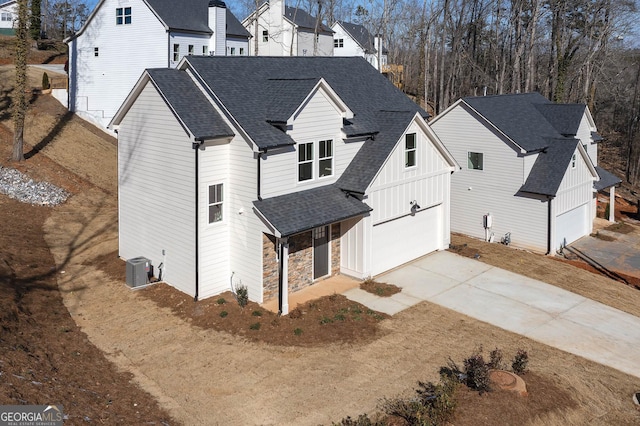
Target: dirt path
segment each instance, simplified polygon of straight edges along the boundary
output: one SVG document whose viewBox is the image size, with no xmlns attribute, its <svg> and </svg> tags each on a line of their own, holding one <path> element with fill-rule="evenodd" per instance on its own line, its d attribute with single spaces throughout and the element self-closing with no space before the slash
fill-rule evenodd
<svg viewBox="0 0 640 426">
<path fill-rule="evenodd" d="M 560 424 L 579 424 L 600 415 L 605 423 L 627 424 L 638 420 L 629 401 L 637 380 L 620 373 L 427 303 L 423 303 L 384 322 L 385 336 L 365 346 L 331 346 L 320 348 L 293 348 L 251 343 L 227 334 L 193 327 L 125 287 L 124 283 L 111 281 L 105 274 L 89 265 L 93 259 L 116 248 L 116 208 L 114 197 L 95 189 L 73 197 L 71 201 L 55 210 L 45 225 L 46 239 L 58 264 L 64 266 L 65 273 L 59 275 L 58 280 L 65 304 L 73 317 L 94 344 L 122 369 L 132 372 L 140 385 L 157 398 L 174 417 L 185 424 L 263 424 L 292 425 L 330 423 L 346 416 L 373 411 L 381 397 L 394 395 L 413 388 L 417 380 L 437 380 L 437 369 L 446 363 L 448 356 L 459 361 L 481 344 L 486 348 L 500 347 L 507 353 L 514 353 L 519 346 L 528 349 L 532 358 L 531 369 L 550 378 L 577 396 L 579 408 L 540 419 Z"/>
</svg>

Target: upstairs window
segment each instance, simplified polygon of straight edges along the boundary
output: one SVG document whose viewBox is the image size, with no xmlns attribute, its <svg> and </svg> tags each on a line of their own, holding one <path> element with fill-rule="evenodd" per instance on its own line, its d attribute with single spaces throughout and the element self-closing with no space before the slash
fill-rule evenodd
<svg viewBox="0 0 640 426">
<path fill-rule="evenodd" d="M 235 47 L 231 47 L 230 50 L 230 54 L 231 56 L 235 56 L 236 50 L 236 48 Z"/>
<path fill-rule="evenodd" d="M 319 141 L 319 177 L 330 176 L 332 175 L 333 165 L 333 140 L 325 140 L 323 141 Z"/>
<path fill-rule="evenodd" d="M 202 49 L 202 55 L 206 56 L 207 55 L 209 54 L 208 50 L 208 46 L 203 46 Z"/>
<path fill-rule="evenodd" d="M 416 166 L 416 133 L 412 133 L 405 136 L 405 168 L 413 167 Z"/>
<path fill-rule="evenodd" d="M 1 21 L 6 22 L 11 22 L 12 20 L 12 14 L 7 12 L 2 12 L 1 15 Z"/>
<path fill-rule="evenodd" d="M 94 56 L 97 57 L 99 56 L 99 49 L 98 47 L 94 47 Z"/>
<path fill-rule="evenodd" d="M 180 45 L 178 44 L 174 44 L 173 47 L 173 61 L 176 62 L 180 59 Z"/>
<path fill-rule="evenodd" d="M 573 154 L 571 161 L 571 168 L 574 169 L 576 168 L 576 154 Z"/>
<path fill-rule="evenodd" d="M 194 45 L 188 45 L 188 55 L 193 55 L 194 53 Z"/>
<path fill-rule="evenodd" d="M 300 182 L 312 179 L 313 175 L 313 143 L 303 143 L 298 145 L 298 181 Z"/>
<path fill-rule="evenodd" d="M 262 34 L 262 38 L 263 42 L 267 42 L 269 41 L 269 37 L 268 32 L 267 30 L 263 30 Z"/>
<path fill-rule="evenodd" d="M 219 222 L 222 221 L 223 215 L 223 184 L 218 184 L 209 186 L 208 203 L 209 223 Z"/>
<path fill-rule="evenodd" d="M 344 47 L 344 39 L 334 39 L 334 48 L 340 48 Z"/>
<path fill-rule="evenodd" d="M 483 153 L 472 152 L 468 152 L 468 169 L 479 170 L 483 170 Z"/>
<path fill-rule="evenodd" d="M 245 48 L 241 47 L 239 49 L 239 54 L 240 56 L 244 56 L 244 49 Z"/>
<path fill-rule="evenodd" d="M 127 7 L 123 8 L 116 8 L 116 25 L 121 25 L 125 24 L 126 25 L 131 24 L 132 20 L 132 16 L 131 7 Z"/>
</svg>

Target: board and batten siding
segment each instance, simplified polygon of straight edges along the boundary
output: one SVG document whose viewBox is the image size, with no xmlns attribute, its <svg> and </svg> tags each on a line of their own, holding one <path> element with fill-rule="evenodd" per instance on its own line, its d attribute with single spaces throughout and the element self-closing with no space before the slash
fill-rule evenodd
<svg viewBox="0 0 640 426">
<path fill-rule="evenodd" d="M 287 132 L 297 144 L 293 147 L 289 147 L 278 150 L 269 151 L 262 162 L 262 197 L 267 198 L 313 188 L 333 183 L 337 180 L 354 157 L 363 142 L 347 143 L 341 138 L 342 116 L 340 112 L 321 87 L 312 95 L 294 120 L 292 129 Z M 298 183 L 298 144 L 314 142 L 313 179 Z M 333 139 L 333 175 L 321 178 L 318 177 L 318 165 L 319 141 Z"/>
<path fill-rule="evenodd" d="M 116 0 L 106 0 L 100 7 L 84 31 L 69 44 L 69 72 L 71 76 L 69 89 L 70 103 L 69 109 L 80 116 L 105 128 L 115 113 L 140 77 L 145 68 L 167 67 L 167 34 L 159 20 L 143 2 L 126 3 Z M 132 7 L 131 24 L 123 25 L 116 25 L 116 10 L 120 7 Z M 95 56 L 95 48 L 98 48 L 98 56 Z"/>
<path fill-rule="evenodd" d="M 511 232 L 511 240 L 513 245 L 538 251 L 547 251 L 548 207 L 546 202 L 515 195 L 523 184 L 535 160 L 535 155 L 519 158 L 517 150 L 482 119 L 465 105 L 461 103 L 431 124 L 435 132 L 462 168 L 451 176 L 451 231 L 468 235 L 474 237 L 484 239 L 483 215 L 490 213 L 493 219 L 492 231 L 497 241 L 508 232 Z M 483 170 L 468 169 L 468 152 L 483 153 Z"/>
<path fill-rule="evenodd" d="M 598 166 L 598 143 L 594 143 L 591 134 L 592 131 L 597 131 L 596 127 L 592 127 L 586 111 L 585 112 L 582 117 L 576 136 L 581 142 L 585 147 L 590 158 L 594 166 Z"/>
<path fill-rule="evenodd" d="M 576 148 L 575 154 L 576 162 L 575 169 L 570 162 L 567 168 L 564 177 L 558 189 L 557 194 L 554 200 L 554 209 L 557 216 L 593 200 L 593 178 L 586 162 Z"/>
<path fill-rule="evenodd" d="M 126 259 L 142 256 L 150 259 L 157 274 L 159 263 L 164 263 L 163 280 L 182 291 L 193 296 L 195 292 L 195 174 L 194 152 L 190 140 L 151 83 L 147 83 L 137 100 L 121 122 L 118 135 L 119 255 Z"/>
<path fill-rule="evenodd" d="M 365 221 L 361 218 L 354 218 L 341 222 L 340 227 L 341 231 L 340 254 L 340 273 L 360 279 L 365 278 L 364 273 L 364 258 L 365 254 L 364 245 L 364 225 Z"/>
</svg>

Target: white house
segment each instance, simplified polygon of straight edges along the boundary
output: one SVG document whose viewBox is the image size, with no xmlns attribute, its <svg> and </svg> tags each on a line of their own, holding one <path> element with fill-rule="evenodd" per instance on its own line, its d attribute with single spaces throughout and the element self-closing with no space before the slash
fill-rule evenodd
<svg viewBox="0 0 640 426">
<path fill-rule="evenodd" d="M 427 115 L 362 58 L 297 57 L 185 57 L 177 69 L 147 69 L 109 126 L 118 133 L 119 213 L 119 255 L 127 259 L 140 256 L 148 257 L 170 285 L 199 299 L 216 295 L 242 283 L 248 287 L 250 299 L 260 302 L 279 296 L 281 312 L 288 313 L 288 294 L 329 276 L 342 273 L 361 278 L 373 276 L 428 253 L 449 247 L 449 185 L 456 163 L 426 123 Z"/>
<path fill-rule="evenodd" d="M 499 240 L 509 233 L 512 245 L 551 254 L 563 246 L 591 233 L 596 211 L 596 191 L 608 188 L 613 201 L 614 186 L 620 182 L 615 176 L 597 166 L 597 143 L 601 140 L 587 106 L 578 104 L 555 104 L 536 93 L 464 98 L 458 101 L 430 122 L 433 129 L 463 168 L 452 177 L 451 230 L 478 238 Z"/>
<path fill-rule="evenodd" d="M 17 10 L 17 0 L 10 0 L 1 4 L 0 5 L 0 35 L 15 35 L 14 25 L 14 21 L 16 20 L 18 15 Z"/>
<path fill-rule="evenodd" d="M 251 54 L 255 55 L 255 43 L 258 43 L 258 56 L 333 56 L 333 32 L 318 19 L 299 8 L 286 6 L 284 0 L 271 0 L 265 2 L 255 11 L 243 20 L 242 24 L 252 36 L 250 43 Z"/>
<path fill-rule="evenodd" d="M 134 85 L 145 68 L 175 67 L 185 55 L 249 55 L 248 43 L 249 35 L 223 2 L 216 0 L 101 0 L 97 5 L 81 30 L 66 41 L 69 47 L 69 85 L 68 104 L 69 110 L 98 125 L 105 128 Z"/>
<path fill-rule="evenodd" d="M 362 25 L 341 21 L 337 21 L 331 27 L 334 32 L 334 56 L 357 56 L 364 57 L 371 65 L 380 70 L 379 61 L 383 67 L 387 64 L 387 50 L 383 45 L 381 51 L 381 38 L 377 36 L 372 36 L 370 32 Z"/>
</svg>

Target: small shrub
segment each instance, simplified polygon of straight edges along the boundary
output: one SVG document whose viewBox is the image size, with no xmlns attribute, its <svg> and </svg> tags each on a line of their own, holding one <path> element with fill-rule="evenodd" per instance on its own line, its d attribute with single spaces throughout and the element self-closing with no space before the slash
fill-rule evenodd
<svg viewBox="0 0 640 426">
<path fill-rule="evenodd" d="M 294 328 L 294 333 L 296 336 L 300 336 L 303 332 L 304 331 L 300 328 L 296 328 L 295 330 Z"/>
<path fill-rule="evenodd" d="M 221 316 L 219 317 L 225 318 L 228 314 L 228 312 L 226 311 L 221 311 L 219 315 Z"/>
<path fill-rule="evenodd" d="M 489 353 L 490 359 L 488 365 L 489 368 L 498 370 L 499 369 L 503 369 L 503 365 L 502 361 L 503 357 L 503 354 L 501 350 L 497 348 L 496 348 Z"/>
<path fill-rule="evenodd" d="M 351 307 L 351 312 L 355 314 L 359 314 L 363 312 L 362 311 L 359 306 L 355 305 Z"/>
<path fill-rule="evenodd" d="M 222 297 L 221 297 L 217 299 L 216 303 L 219 305 L 225 304 L 226 302 L 226 300 Z"/>
<path fill-rule="evenodd" d="M 523 350 L 524 349 L 519 349 L 516 354 L 512 362 L 512 369 L 514 373 L 519 374 L 523 374 L 527 371 L 527 367 L 529 360 L 527 351 Z"/>
<path fill-rule="evenodd" d="M 485 362 L 481 353 L 482 348 L 479 348 L 468 358 L 463 361 L 466 378 L 465 382 L 467 386 L 474 390 L 478 390 L 481 394 L 487 391 L 490 391 L 489 368 Z"/>
<path fill-rule="evenodd" d="M 289 312 L 289 317 L 293 319 L 298 319 L 302 317 L 302 311 L 298 308 L 296 308 Z"/>
<path fill-rule="evenodd" d="M 239 305 L 243 308 L 248 304 L 248 290 L 247 286 L 240 284 L 236 287 L 236 297 Z"/>
<path fill-rule="evenodd" d="M 320 320 L 320 324 L 326 324 L 331 323 L 334 321 L 330 318 L 325 316 Z"/>
<path fill-rule="evenodd" d="M 42 78 L 42 89 L 45 90 L 49 89 L 50 87 L 50 82 L 48 74 L 45 72 L 44 71 Z"/>
<path fill-rule="evenodd" d="M 262 312 L 258 310 L 254 310 L 252 313 L 252 316 L 256 316 L 258 317 L 262 316 Z"/>
<path fill-rule="evenodd" d="M 259 322 L 257 322 L 252 324 L 248 327 L 252 330 L 259 330 L 261 326 L 261 323 Z"/>
<path fill-rule="evenodd" d="M 353 419 L 349 416 L 343 419 L 338 423 L 332 423 L 332 426 L 381 426 L 385 423 L 375 422 L 370 419 L 367 414 L 360 414 L 357 419 Z"/>
<path fill-rule="evenodd" d="M 334 315 L 334 320 L 339 321 L 345 321 L 346 317 L 343 313 L 338 313 Z"/>
</svg>

